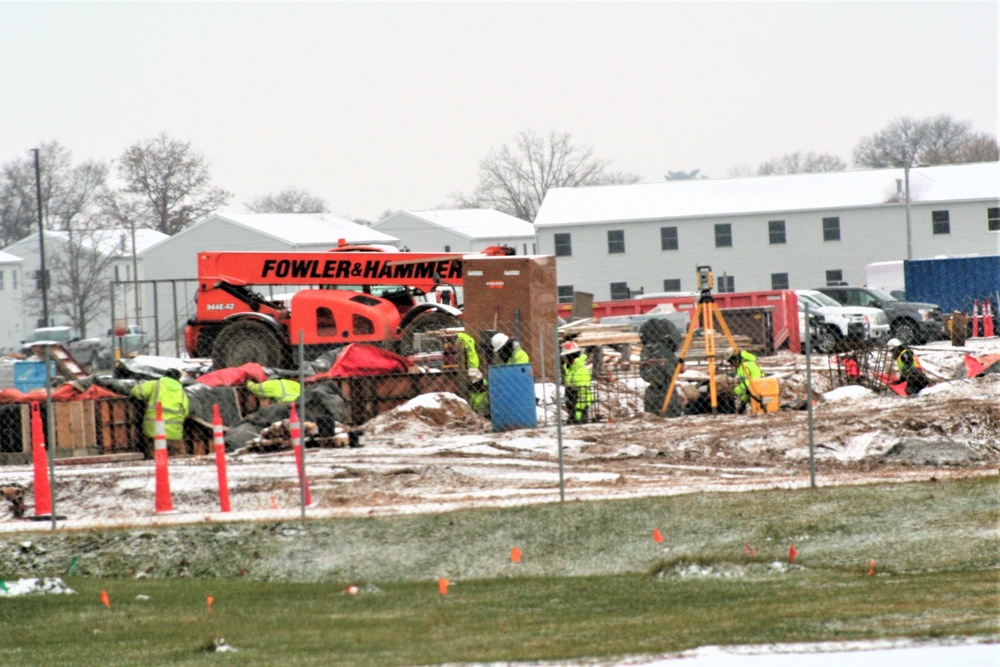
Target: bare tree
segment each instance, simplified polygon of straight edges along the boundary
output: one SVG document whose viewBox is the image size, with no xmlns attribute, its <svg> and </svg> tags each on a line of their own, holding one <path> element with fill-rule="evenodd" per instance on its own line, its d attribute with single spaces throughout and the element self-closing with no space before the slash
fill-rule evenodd
<svg viewBox="0 0 1000 667">
<path fill-rule="evenodd" d="M 985 132 L 970 134 L 961 145 L 956 148 L 946 159 L 943 155 L 940 159 L 940 163 L 963 163 L 992 162 L 1000 160 L 1000 145 L 994 135 Z M 930 161 L 938 157 L 932 153 L 927 160 L 928 163 L 939 163 Z"/>
<path fill-rule="evenodd" d="M 947 115 L 940 115 L 931 118 L 921 119 L 902 117 L 892 120 L 880 131 L 868 137 L 864 137 L 854 149 L 853 160 L 859 166 L 872 168 L 911 167 L 921 164 L 928 165 L 960 162 L 963 149 L 973 137 L 970 122 L 958 121 Z"/>
<path fill-rule="evenodd" d="M 813 152 L 804 153 L 797 151 L 792 153 L 787 153 L 782 157 L 774 158 L 763 163 L 757 168 L 757 174 L 762 175 L 827 172 L 842 171 L 846 168 L 846 163 L 839 157 L 826 153 L 820 154 Z"/>
<path fill-rule="evenodd" d="M 154 138 L 141 141 L 129 147 L 120 158 L 118 172 L 125 185 L 123 191 L 125 196 L 134 198 L 138 205 L 132 208 L 139 216 L 143 226 L 171 235 L 185 228 L 198 219 L 225 205 L 232 194 L 211 185 L 208 163 L 205 158 L 191 147 L 191 143 L 173 139 L 164 132 Z M 125 209 L 127 204 L 120 204 L 119 208 Z"/>
<path fill-rule="evenodd" d="M 90 161 L 74 164 L 71 151 L 54 141 L 41 144 L 39 151 L 39 167 L 44 227 L 48 229 L 72 232 L 83 227 L 103 226 L 106 221 L 95 214 L 97 202 L 106 188 L 108 165 L 99 161 Z M 33 156 L 29 153 L 24 157 L 5 164 L 0 173 L 0 240 L 5 245 L 37 231 L 37 207 L 36 176 Z"/>
<path fill-rule="evenodd" d="M 467 208 L 491 208 L 530 222 L 534 219 L 546 192 L 551 188 L 620 183 L 634 183 L 640 179 L 637 175 L 610 170 L 611 161 L 594 157 L 592 147 L 572 145 L 570 134 L 551 130 L 545 138 L 530 130 L 524 130 L 516 136 L 512 145 L 504 145 L 499 149 L 493 149 L 479 164 L 479 184 L 471 195 L 456 193 L 451 194 L 452 205 Z"/>
<path fill-rule="evenodd" d="M 289 186 L 278 193 L 254 198 L 243 204 L 251 213 L 328 213 L 329 211 L 324 200 L 311 194 L 307 191 L 294 188 Z"/>
</svg>

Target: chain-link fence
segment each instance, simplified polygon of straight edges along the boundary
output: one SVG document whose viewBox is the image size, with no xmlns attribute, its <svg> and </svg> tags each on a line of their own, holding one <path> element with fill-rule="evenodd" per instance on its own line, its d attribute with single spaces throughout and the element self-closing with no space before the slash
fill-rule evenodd
<svg viewBox="0 0 1000 667">
<path fill-rule="evenodd" d="M 155 297 L 143 318 L 158 335 L 150 344 L 158 356 L 119 359 L 112 370 L 90 374 L 71 359 L 25 360 L 13 388 L 0 392 L 0 462 L 11 465 L 4 493 L 16 513 L 31 513 L 29 498 L 37 494 L 40 459 L 49 470 L 57 515 L 62 501 L 77 507 L 87 504 L 83 494 L 100 492 L 72 468 L 52 467 L 55 461 L 121 466 L 122 519 L 161 514 L 160 457 L 183 482 L 176 484 L 171 509 L 186 512 L 230 511 L 245 519 L 280 517 L 332 502 L 333 493 L 312 502 L 308 489 L 310 460 L 321 450 L 349 451 L 365 447 L 367 431 L 376 423 L 382 435 L 397 429 L 402 439 L 414 409 L 430 412 L 441 436 L 537 428 L 549 433 L 561 453 L 562 428 L 573 425 L 626 423 L 630 420 L 716 413 L 769 412 L 764 402 L 788 403 L 788 396 L 766 395 L 752 369 L 773 354 L 803 357 L 776 350 L 768 308 L 719 309 L 707 301 L 688 312 L 663 311 L 633 316 L 562 323 L 547 317 L 479 317 L 456 329 L 441 319 L 412 320 L 413 331 L 395 331 L 381 344 L 306 345 L 307 332 L 299 329 L 297 340 L 281 341 L 284 367 L 264 366 L 251 360 L 237 367 L 215 368 L 209 359 L 189 359 L 168 344 L 182 337 L 175 317 L 182 317 L 182 284 L 159 285 L 171 298 Z M 852 384 L 887 393 L 896 360 L 883 342 L 862 333 L 839 342 L 832 354 L 816 358 L 812 383 L 817 392 Z M 163 457 L 157 454 L 155 403 L 164 410 Z M 221 501 L 230 488 L 237 492 L 229 509 Z M 955 331 L 964 333 L 966 323 L 956 318 Z M 171 430 L 171 422 L 183 423 L 183 434 Z M 803 321 L 805 338 L 816 323 Z M 166 303 L 171 317 L 157 315 Z"/>
</svg>

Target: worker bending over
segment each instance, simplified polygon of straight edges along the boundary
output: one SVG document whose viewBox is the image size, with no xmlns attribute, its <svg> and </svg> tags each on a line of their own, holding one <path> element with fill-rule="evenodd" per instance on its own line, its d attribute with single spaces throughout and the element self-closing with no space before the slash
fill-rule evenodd
<svg viewBox="0 0 1000 667">
<path fill-rule="evenodd" d="M 593 391 L 591 385 L 591 374 L 586 364 L 587 357 L 575 341 L 569 341 L 564 344 L 560 354 L 562 359 L 564 390 L 564 404 L 567 410 L 571 423 L 582 424 L 588 423 L 588 410 L 593 401 Z"/>
<path fill-rule="evenodd" d="M 760 401 L 760 397 L 755 396 L 751 389 L 751 379 L 763 378 L 763 373 L 756 362 L 756 356 L 747 351 L 736 351 L 729 359 L 729 363 L 736 369 L 736 383 L 733 389 L 734 394 L 739 403 L 738 412 L 742 413 L 751 399 Z"/>
<path fill-rule="evenodd" d="M 189 400 L 180 381 L 182 371 L 172 368 L 166 371 L 162 378 L 146 381 L 133 387 L 131 391 L 131 395 L 146 402 L 143 430 L 147 438 L 145 456 L 151 459 L 154 453 L 156 428 L 156 404 L 160 404 L 166 434 L 168 454 L 174 456 L 186 454 L 184 443 L 184 422 L 190 411 Z"/>
<path fill-rule="evenodd" d="M 457 334 L 457 340 L 461 344 L 465 357 L 465 366 L 467 370 L 469 381 L 469 404 L 476 413 L 482 416 L 489 415 L 489 410 L 485 379 L 480 368 L 480 361 L 474 338 L 463 331 Z"/>
<path fill-rule="evenodd" d="M 270 379 L 260 383 L 249 380 L 245 383 L 249 392 L 258 398 L 260 407 L 264 407 L 273 403 L 289 403 L 297 401 L 301 394 L 301 387 L 298 381 L 287 379 Z"/>
<path fill-rule="evenodd" d="M 887 341 L 887 346 L 892 352 L 898 372 L 900 381 L 906 381 L 906 396 L 912 396 L 931 384 L 930 380 L 923 370 L 920 362 L 912 350 L 896 338 Z"/>
</svg>

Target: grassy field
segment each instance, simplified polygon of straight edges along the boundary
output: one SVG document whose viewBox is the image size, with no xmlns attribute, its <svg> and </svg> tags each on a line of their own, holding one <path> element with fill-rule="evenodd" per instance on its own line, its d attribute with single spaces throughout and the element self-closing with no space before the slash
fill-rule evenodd
<svg viewBox="0 0 1000 667">
<path fill-rule="evenodd" d="M 359 553 L 333 570 L 336 576 L 306 583 L 223 577 L 144 578 L 66 577 L 78 595 L 0 600 L 4 663 L 23 665 L 99 665 L 202 664 L 207 660 L 244 665 L 394 665 L 601 658 L 682 650 L 703 645 L 1000 635 L 1000 484 L 992 477 L 953 482 L 687 496 L 330 522 L 322 532 L 312 521 L 297 528 L 343 542 L 338 553 Z M 231 549 L 215 556 L 260 569 L 264 565 Z M 238 651 L 209 656 L 204 647 L 221 637 Z M 453 581 L 446 596 L 438 593 L 437 577 Z M 512 545 L 524 552 L 520 564 L 509 560 Z M 99 602 L 102 589 L 110 596 L 110 609 Z M 795 544 L 799 556 L 788 563 L 789 545 Z M 662 543 L 652 541 L 653 527 L 665 537 Z M 308 568 L 311 561 L 299 554 L 299 567 Z M 346 593 L 348 583 L 360 587 L 357 595 Z M 292 540 L 305 553 L 308 539 Z M 315 578 L 303 571 L 302 582 Z"/>
</svg>

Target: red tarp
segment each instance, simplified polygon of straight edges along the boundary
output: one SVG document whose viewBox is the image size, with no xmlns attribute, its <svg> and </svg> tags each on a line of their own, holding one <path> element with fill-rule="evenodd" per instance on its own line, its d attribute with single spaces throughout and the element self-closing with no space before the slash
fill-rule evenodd
<svg viewBox="0 0 1000 667">
<path fill-rule="evenodd" d="M 52 401 L 59 402 L 93 400 L 108 398 L 122 398 L 121 394 L 116 393 L 107 389 L 94 385 L 82 392 L 72 385 L 67 383 L 53 390 L 51 394 Z M 0 390 L 0 404 L 42 402 L 46 401 L 46 393 L 44 389 L 36 389 L 26 393 L 13 388 Z"/>
<path fill-rule="evenodd" d="M 379 347 L 358 343 L 348 345 L 343 349 L 329 371 L 306 378 L 306 382 L 330 378 L 382 375 L 400 373 L 406 373 L 415 365 L 407 358 Z"/>
<path fill-rule="evenodd" d="M 243 386 L 248 379 L 259 383 L 268 380 L 268 375 L 260 364 L 252 362 L 237 367 L 220 369 L 201 376 L 196 380 L 200 383 L 215 387 L 224 386 Z"/>
</svg>

